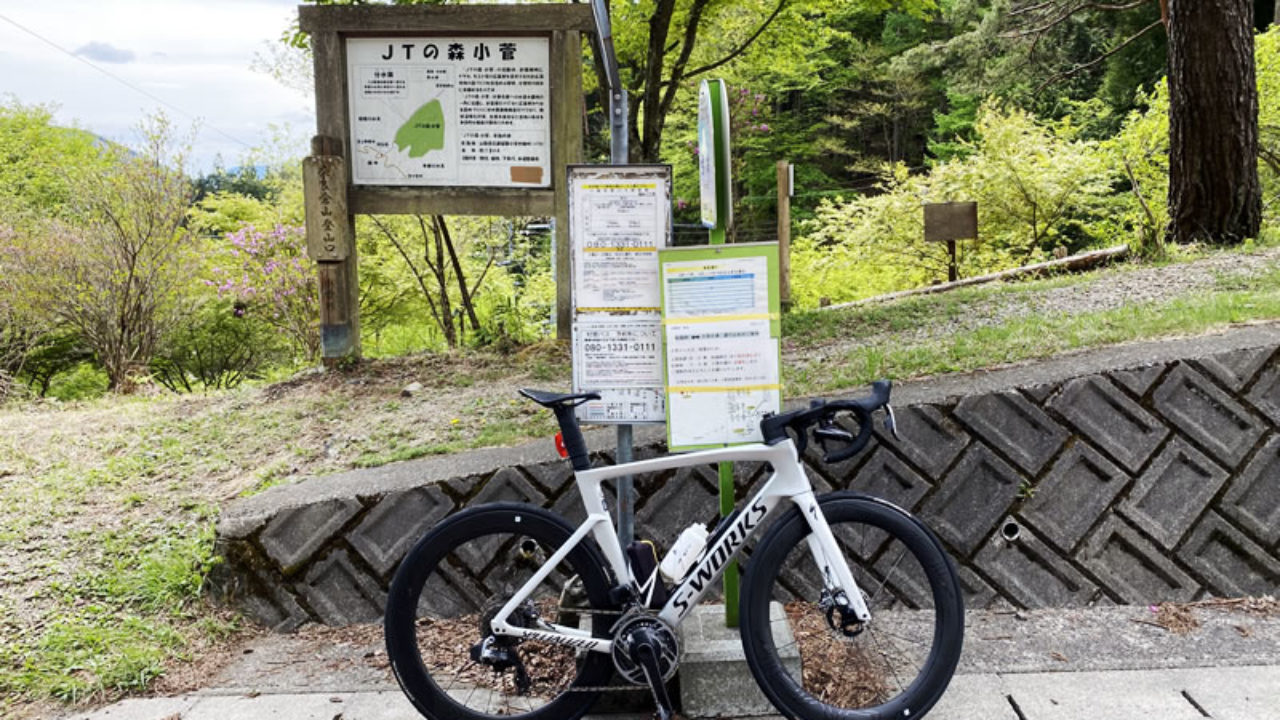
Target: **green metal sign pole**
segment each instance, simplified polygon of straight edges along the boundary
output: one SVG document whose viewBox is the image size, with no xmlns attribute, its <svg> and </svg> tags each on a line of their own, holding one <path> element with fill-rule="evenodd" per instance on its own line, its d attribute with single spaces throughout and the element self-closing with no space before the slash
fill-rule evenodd
<svg viewBox="0 0 1280 720">
<path fill-rule="evenodd" d="M 700 87 L 698 128 L 702 218 L 710 233 L 710 244 L 717 245 L 726 243 L 727 230 L 732 221 L 729 144 L 729 117 L 726 86 L 723 80 L 704 80 Z M 726 627 L 737 627 L 739 623 L 739 569 L 735 560 L 726 567 L 723 577 Z M 718 467 L 720 512 L 723 518 L 732 514 L 735 504 L 734 467 L 732 462 L 720 462 Z"/>
</svg>

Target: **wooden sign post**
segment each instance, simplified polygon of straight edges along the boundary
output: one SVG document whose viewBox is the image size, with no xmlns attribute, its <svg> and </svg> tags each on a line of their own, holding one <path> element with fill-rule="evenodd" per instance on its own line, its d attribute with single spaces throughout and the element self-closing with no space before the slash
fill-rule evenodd
<svg viewBox="0 0 1280 720">
<path fill-rule="evenodd" d="M 948 267 L 948 282 L 955 282 L 958 278 L 956 240 L 978 239 L 977 202 L 928 203 L 924 205 L 925 241 L 944 241 L 948 243 L 949 262 Z"/>
<path fill-rule="evenodd" d="M 354 216 L 360 214 L 544 216 L 553 218 L 556 233 L 557 333 L 566 340 L 570 333 L 568 226 L 567 167 L 582 160 L 582 98 L 581 33 L 594 31 L 595 19 L 588 5 L 548 4 L 540 5 L 300 6 L 300 28 L 311 36 L 315 70 L 317 133 L 307 165 L 308 253 L 318 262 L 322 310 L 322 356 L 327 363 L 360 357 L 357 255 L 354 242 Z M 321 202 L 322 184 L 328 188 L 328 202 Z M 515 84 L 520 92 L 503 90 Z"/>
</svg>

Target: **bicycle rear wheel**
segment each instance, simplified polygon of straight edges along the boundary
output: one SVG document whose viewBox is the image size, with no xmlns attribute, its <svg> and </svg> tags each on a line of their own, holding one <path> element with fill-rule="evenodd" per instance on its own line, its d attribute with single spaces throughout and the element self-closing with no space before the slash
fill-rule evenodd
<svg viewBox="0 0 1280 720">
<path fill-rule="evenodd" d="M 390 588 L 384 625 L 388 655 L 399 684 L 421 714 L 433 720 L 482 720 L 493 717 L 558 720 L 581 717 L 597 695 L 581 688 L 605 686 L 613 668 L 610 656 L 536 640 L 494 636 L 488 622 L 573 533 L 566 521 L 545 510 L 520 504 L 491 504 L 463 511 L 438 525 L 409 552 L 397 572 Z M 536 628 L 548 622 L 577 628 L 593 609 L 607 608 L 609 582 L 598 553 L 589 540 L 578 545 L 539 585 L 533 595 L 507 619 L 513 625 Z M 602 615 L 591 625 L 594 637 L 607 637 L 611 618 Z"/>
<path fill-rule="evenodd" d="M 809 526 L 796 508 L 776 522 L 752 555 L 745 574 L 741 606 L 744 649 L 749 666 L 765 694 L 785 715 L 806 720 L 882 720 L 918 717 L 928 711 L 942 695 L 958 663 L 963 639 L 963 605 L 955 570 L 933 534 L 911 516 L 886 502 L 846 492 L 821 497 L 819 503 L 872 614 L 870 622 L 841 630 L 838 611 L 829 619 L 825 609 L 823 585 L 808 544 Z"/>
</svg>

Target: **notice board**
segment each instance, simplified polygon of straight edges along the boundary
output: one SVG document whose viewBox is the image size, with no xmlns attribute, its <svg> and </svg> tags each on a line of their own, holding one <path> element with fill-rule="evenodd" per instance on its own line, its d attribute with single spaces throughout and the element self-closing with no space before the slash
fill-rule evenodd
<svg viewBox="0 0 1280 720">
<path fill-rule="evenodd" d="M 603 398 L 578 406 L 578 417 L 585 422 L 622 424 L 658 422 L 665 420 L 661 356 L 662 343 L 658 272 L 658 252 L 669 244 L 671 231 L 671 167 L 662 165 L 571 165 L 568 174 L 573 315 L 572 334 L 574 392 L 598 391 Z"/>
<path fill-rule="evenodd" d="M 778 251 L 776 243 L 751 243 L 667 249 L 659 252 L 668 444 L 673 452 L 761 441 L 759 424 L 764 414 L 781 410 L 780 355 L 780 301 L 778 275 Z"/>
</svg>

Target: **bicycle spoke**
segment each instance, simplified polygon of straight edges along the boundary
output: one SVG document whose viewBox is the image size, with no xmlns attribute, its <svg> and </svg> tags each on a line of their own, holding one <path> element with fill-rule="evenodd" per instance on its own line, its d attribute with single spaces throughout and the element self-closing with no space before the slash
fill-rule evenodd
<svg viewBox="0 0 1280 720">
<path fill-rule="evenodd" d="M 888 582 L 889 577 L 890 577 L 907 554 L 907 549 L 904 548 L 894 562 L 888 571 L 884 573 L 884 577 L 879 586 L 869 599 L 873 600 L 878 597 L 880 593 Z"/>
<path fill-rule="evenodd" d="M 940 619 L 934 589 L 939 582 L 953 583 L 944 563 L 923 563 L 921 553 L 937 553 L 935 542 L 927 539 L 919 525 L 897 510 L 854 498 L 835 498 L 823 503 L 823 512 L 868 607 L 880 607 L 868 623 L 853 623 L 847 608 L 820 606 L 831 599 L 812 587 L 812 552 L 805 520 L 794 520 L 795 534 L 779 533 L 758 549 L 745 591 L 743 642 L 753 644 L 753 670 L 758 681 L 769 688 L 783 710 L 801 718 L 834 717 L 850 710 L 864 710 L 871 719 L 889 717 L 884 705 L 904 700 L 914 710 L 934 701 L 921 693 L 937 693 L 941 685 L 920 680 L 937 669 L 928 660 L 936 654 Z M 768 600 L 784 598 L 786 619 L 791 623 L 792 638 L 774 645 L 760 643 L 754 636 L 774 630 L 774 619 L 768 617 Z M 958 644 L 952 645 L 941 672 L 949 674 L 958 655 Z M 794 682 L 773 681 L 788 675 Z M 926 601 L 913 598 L 923 591 Z"/>
</svg>

